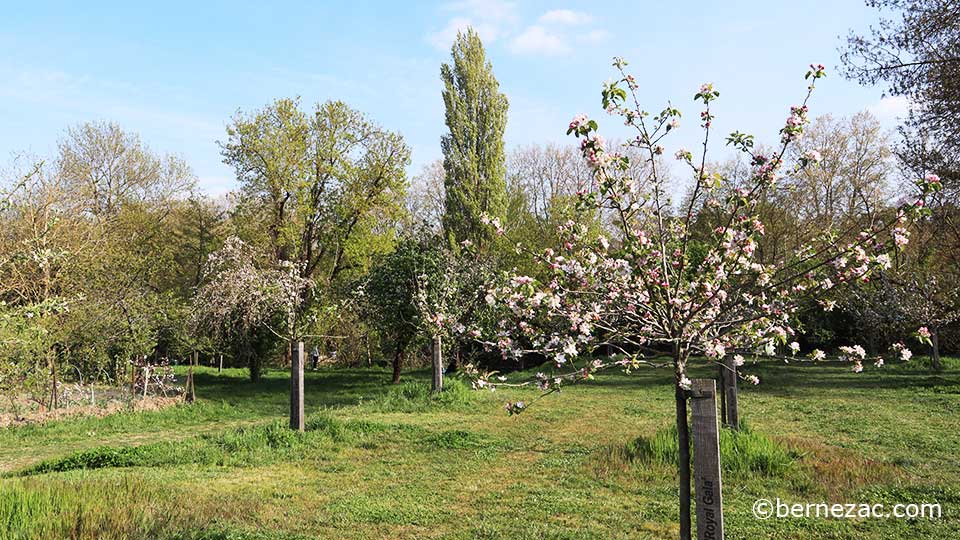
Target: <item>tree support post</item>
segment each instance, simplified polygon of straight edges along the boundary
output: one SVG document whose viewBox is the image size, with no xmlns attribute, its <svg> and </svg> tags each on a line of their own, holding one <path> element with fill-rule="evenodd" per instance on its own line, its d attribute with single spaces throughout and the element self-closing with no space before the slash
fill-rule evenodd
<svg viewBox="0 0 960 540">
<path fill-rule="evenodd" d="M 698 540 L 720 540 L 724 539 L 723 524 L 719 437 L 716 396 L 716 382 L 712 379 L 696 379 L 691 382 L 690 398 L 694 451 L 694 480 L 696 500 L 696 527 Z"/>
<path fill-rule="evenodd" d="M 442 339 L 439 334 L 434 336 L 433 340 L 432 363 L 433 374 L 432 383 L 432 392 L 437 393 L 441 392 L 443 387 L 443 374 L 442 351 Z"/>
<path fill-rule="evenodd" d="M 736 431 L 740 430 L 738 398 L 738 374 L 737 367 L 734 362 L 733 358 L 728 356 L 724 358 L 723 362 L 722 373 L 724 377 L 724 382 L 722 386 L 722 401 L 724 425 Z"/>
<path fill-rule="evenodd" d="M 290 413 L 290 428 L 294 430 L 302 432 L 305 430 L 304 410 L 304 343 L 301 341 L 296 344 L 296 350 L 291 352 L 291 390 Z"/>
</svg>

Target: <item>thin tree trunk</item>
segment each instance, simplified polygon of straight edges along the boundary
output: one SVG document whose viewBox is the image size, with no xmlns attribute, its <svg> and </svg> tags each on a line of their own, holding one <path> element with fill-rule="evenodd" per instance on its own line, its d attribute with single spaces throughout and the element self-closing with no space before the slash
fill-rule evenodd
<svg viewBox="0 0 960 540">
<path fill-rule="evenodd" d="M 393 362 L 393 372 L 392 383 L 397 385 L 400 381 L 402 363 L 403 359 L 403 348 L 398 344 L 395 354 Z"/>
<path fill-rule="evenodd" d="M 675 383 L 676 421 L 678 434 L 679 456 L 678 468 L 679 476 L 679 496 L 680 510 L 679 514 L 680 540 L 691 540 L 691 483 L 690 446 L 689 429 L 687 411 L 687 399 L 686 392 Z"/>
</svg>

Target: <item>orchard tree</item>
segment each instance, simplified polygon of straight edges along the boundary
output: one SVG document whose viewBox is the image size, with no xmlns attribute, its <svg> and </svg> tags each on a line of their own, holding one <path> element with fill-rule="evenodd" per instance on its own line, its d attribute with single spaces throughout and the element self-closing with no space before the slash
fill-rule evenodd
<svg viewBox="0 0 960 540">
<path fill-rule="evenodd" d="M 531 254 L 544 267 L 545 279 L 515 274 L 489 290 L 488 301 L 504 309 L 498 335 L 485 341 L 512 357 L 534 352 L 548 357 L 555 370 L 523 384 L 537 384 L 547 395 L 567 383 L 591 378 L 600 369 L 617 366 L 631 370 L 644 366 L 669 367 L 673 372 L 679 452 L 680 538 L 690 539 L 690 467 L 688 415 L 689 367 L 694 360 L 720 364 L 727 355 L 734 355 L 735 364 L 742 364 L 744 356 L 796 355 L 799 350 L 792 324 L 800 306 L 815 300 L 831 310 L 834 293 L 846 284 L 868 279 L 875 270 L 891 267 L 891 252 L 907 241 L 909 221 L 926 213 L 923 196 L 941 187 L 933 177 L 918 180 L 918 196 L 896 210 L 889 219 L 856 233 L 828 229 L 778 260 L 759 262 L 753 257 L 765 227 L 756 213 L 759 201 L 786 176 L 793 176 L 819 160 L 815 153 L 790 157 L 789 148 L 803 136 L 808 120 L 808 103 L 816 81 L 825 75 L 823 66 L 812 66 L 807 74 L 809 85 L 804 100 L 791 108 L 774 151 L 757 151 L 752 135 L 735 132 L 725 142 L 747 156 L 751 165 L 749 182 L 722 197 L 723 175 L 707 167 L 714 117 L 711 106 L 720 94 L 711 84 L 704 84 L 695 94 L 704 139 L 698 154 L 682 148 L 672 154 L 693 173 L 694 193 L 682 207 L 671 206 L 659 157 L 665 153 L 664 139 L 678 128 L 681 112 L 671 105 L 652 115 L 642 109 L 636 95 L 637 84 L 621 59 L 614 60 L 620 77 L 602 88 L 602 106 L 637 133 L 627 144 L 643 156 L 645 167 L 633 168 L 627 153 L 607 146 L 596 121 L 581 115 L 573 119 L 567 132 L 579 138 L 583 155 L 593 170 L 593 188 L 581 197 L 582 206 L 608 210 L 617 216 L 615 237 L 586 241 L 585 226 L 571 221 L 563 227 L 563 246 Z M 691 234 L 703 193 L 705 208 L 720 209 L 726 217 L 705 239 Z M 473 370 L 477 387 L 497 387 L 493 374 Z M 856 346 L 844 350 L 856 370 L 862 369 L 863 349 Z M 619 352 L 607 359 L 593 358 L 591 352 L 602 344 Z M 509 413 L 521 413 L 529 404 L 518 402 L 506 404 Z M 823 351 L 810 352 L 811 360 L 823 359 Z M 740 374 L 746 380 L 757 385 L 757 376 Z M 632 169 L 644 171 L 639 177 L 628 173 Z M 670 360 L 660 359 L 665 350 Z"/>
<path fill-rule="evenodd" d="M 442 93 L 445 109 L 445 122 L 449 131 L 442 138 L 445 197 L 445 211 L 442 222 L 444 230 L 452 246 L 466 240 L 471 241 L 481 251 L 487 249 L 492 238 L 488 229 L 480 221 L 483 214 L 500 219 L 504 217 L 506 191 L 504 142 L 503 137 L 507 119 L 508 100 L 500 90 L 478 34 L 471 28 L 464 33 L 459 33 L 451 51 L 452 64 L 442 64 L 441 76 L 444 86 Z"/>
<path fill-rule="evenodd" d="M 384 130 L 342 102 L 332 101 L 317 105 L 309 114 L 301 110 L 297 99 L 281 99 L 252 114 L 238 113 L 227 130 L 228 140 L 221 145 L 224 162 L 234 167 L 243 193 L 235 216 L 239 228 L 253 245 L 261 245 L 270 255 L 270 263 L 277 267 L 292 264 L 301 278 L 313 282 L 316 286 L 302 289 L 305 298 L 298 305 L 297 318 L 324 302 L 332 303 L 330 298 L 318 298 L 317 294 L 330 293 L 332 285 L 344 271 L 366 269 L 372 255 L 387 251 L 391 245 L 394 228 L 381 225 L 400 219 L 406 187 L 405 168 L 409 162 L 409 149 L 399 134 Z M 291 327 L 282 332 L 287 335 L 295 334 L 295 328 Z"/>
<path fill-rule="evenodd" d="M 205 333 L 215 341 L 232 349 L 237 359 L 248 366 L 251 380 L 255 382 L 261 380 L 262 358 L 266 352 L 264 335 L 268 334 L 285 341 L 292 341 L 298 337 L 296 319 L 305 290 L 313 286 L 311 282 L 303 278 L 295 263 L 287 262 L 276 266 L 259 255 L 253 247 L 233 235 L 227 239 L 222 247 L 210 255 L 204 273 L 207 277 L 197 290 L 194 300 L 194 328 L 197 333 Z"/>
<path fill-rule="evenodd" d="M 368 317 L 383 337 L 388 340 L 392 355 L 393 374 L 392 383 L 399 383 L 405 355 L 411 344 L 415 342 L 424 329 L 424 319 L 418 305 L 418 285 L 426 281 L 435 281 L 442 268 L 438 250 L 421 239 L 409 237 L 400 240 L 393 252 L 383 257 L 373 265 L 363 286 L 358 292 L 365 305 Z"/>
</svg>

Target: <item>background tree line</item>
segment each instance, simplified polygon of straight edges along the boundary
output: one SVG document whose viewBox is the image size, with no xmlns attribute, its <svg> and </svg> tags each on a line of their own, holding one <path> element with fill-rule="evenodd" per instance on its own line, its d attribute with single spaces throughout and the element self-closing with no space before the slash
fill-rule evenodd
<svg viewBox="0 0 960 540">
<path fill-rule="evenodd" d="M 618 240 L 606 214 L 577 207 L 577 195 L 596 189 L 590 171 L 576 146 L 530 143 L 507 152 L 503 140 L 509 109 L 478 36 L 470 30 L 458 38 L 440 72 L 447 130 L 441 142 L 444 157 L 407 179 L 410 151 L 403 137 L 337 100 L 306 107 L 299 99 L 279 99 L 257 110 L 237 112 L 220 144 L 223 161 L 234 169 L 239 189 L 216 200 L 200 193 L 190 166 L 176 156 L 156 154 L 137 136 L 112 123 L 94 122 L 67 128 L 53 157 L 19 156 L 2 177 L 0 206 L 0 383 L 5 395 L 28 393 L 36 403 L 49 405 L 56 378 L 122 382 L 132 361 L 184 358 L 193 351 L 226 356 L 226 364 L 248 368 L 256 381 L 265 365 L 284 363 L 290 338 L 307 340 L 333 361 L 356 366 L 390 361 L 397 381 L 403 368 L 424 363 L 429 342 L 447 328 L 492 317 L 484 303 L 483 286 L 504 270 L 539 271 L 516 253 L 517 243 L 537 251 L 556 248 L 561 241 L 556 228 L 569 221 L 586 224 L 591 234 Z M 898 135 L 885 132 L 870 113 L 816 119 L 794 152 L 819 154 L 821 165 L 783 180 L 759 208 L 768 229 L 757 250 L 762 261 L 777 260 L 825 229 L 837 227 L 854 234 L 895 209 L 902 186 L 920 170 L 937 170 L 946 188 L 933 201 L 931 214 L 885 274 L 853 289 L 829 312 L 812 311 L 802 319 L 803 345 L 828 347 L 860 335 L 879 351 L 908 338 L 910 329 L 922 325 L 932 330 L 934 350 L 957 350 L 956 321 L 960 307 L 960 217 L 955 145 L 958 15 L 940 2 L 877 2 L 903 17 L 883 23 L 871 38 L 851 34 L 844 58 L 850 76 L 868 83 L 888 82 L 892 93 L 909 96 L 915 108 Z M 720 224 L 710 205 L 678 176 L 672 212 L 692 211 L 705 238 Z M 448 335 L 452 368 L 464 357 L 495 365 L 501 360 L 465 337 Z M 735 160 L 710 165 L 731 194 L 750 171 L 748 163 Z"/>
</svg>

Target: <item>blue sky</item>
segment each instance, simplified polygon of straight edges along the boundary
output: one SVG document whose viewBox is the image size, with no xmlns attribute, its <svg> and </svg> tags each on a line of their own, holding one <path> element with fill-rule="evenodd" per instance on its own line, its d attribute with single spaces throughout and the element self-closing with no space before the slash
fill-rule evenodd
<svg viewBox="0 0 960 540">
<path fill-rule="evenodd" d="M 723 134 L 736 129 L 756 134 L 759 140 L 774 140 L 791 104 L 803 97 L 805 67 L 812 62 L 824 63 L 830 71 L 812 102 L 812 114 L 848 115 L 869 108 L 891 129 L 906 108 L 900 100 L 882 99 L 881 88 L 863 88 L 837 74 L 840 41 L 850 28 L 865 29 L 877 16 L 859 0 L 785 2 L 774 0 L 578 2 L 475 0 L 440 2 L 255 2 L 194 0 L 186 2 L 19 2 L 0 19 L 0 107 L 0 166 L 18 151 L 49 157 L 65 127 L 88 120 L 114 120 L 158 151 L 180 154 L 192 165 L 204 192 L 219 194 L 234 187 L 232 171 L 221 163 L 217 141 L 224 139 L 224 127 L 237 110 L 254 110 L 279 97 L 301 96 L 305 105 L 329 99 L 341 99 L 387 128 L 401 132 L 413 149 L 411 175 L 440 155 L 439 139 L 444 130 L 439 70 L 456 30 L 472 24 L 480 33 L 510 107 L 506 138 L 508 147 L 533 142 L 562 142 L 569 118 L 581 111 L 599 117 L 603 133 L 616 134 L 615 122 L 600 111 L 599 88 L 614 74 L 609 62 L 616 54 L 629 60 L 647 108 L 658 111 L 668 99 L 688 114 L 667 151 L 683 146 L 693 149 L 699 136 L 692 96 L 701 82 L 713 82 L 720 91 L 716 126 Z"/>
</svg>

